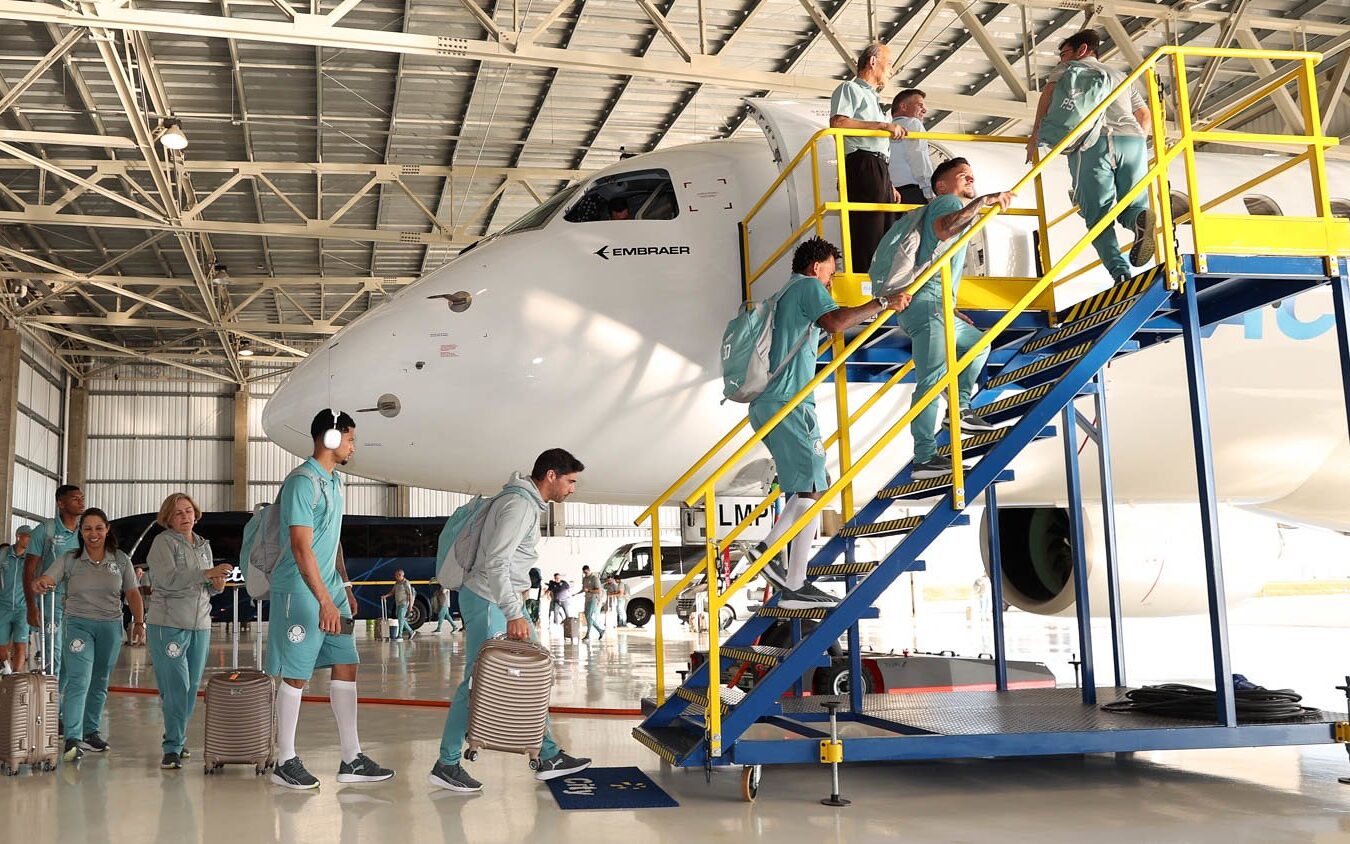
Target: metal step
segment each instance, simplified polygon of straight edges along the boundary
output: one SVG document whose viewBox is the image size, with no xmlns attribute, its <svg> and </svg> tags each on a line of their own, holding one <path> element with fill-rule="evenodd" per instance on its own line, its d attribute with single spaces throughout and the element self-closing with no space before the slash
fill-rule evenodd
<svg viewBox="0 0 1350 844">
<path fill-rule="evenodd" d="M 896 535 L 910 532 L 922 524 L 925 516 L 912 516 L 898 519 L 893 519 L 875 523 L 851 526 L 841 529 L 837 535 L 846 538 L 854 538 L 866 536 Z"/>
<path fill-rule="evenodd" d="M 682 686 L 675 691 L 675 695 L 699 707 L 705 712 L 708 707 L 708 696 L 707 687 L 694 687 Z M 719 701 L 721 709 L 724 715 L 741 702 L 746 695 L 741 689 L 730 687 L 722 687 L 720 690 Z"/>
<path fill-rule="evenodd" d="M 773 667 L 780 663 L 791 651 L 787 649 L 756 645 L 745 647 L 723 647 L 719 652 L 721 658 L 739 663 L 749 663 L 762 666 Z"/>
<path fill-rule="evenodd" d="M 1025 386 L 1032 386 L 1029 382 L 1034 378 L 1034 383 L 1038 384 L 1053 379 L 1053 373 L 1074 363 L 1090 351 L 1093 343 L 1085 342 L 1066 350 L 1010 371 L 997 375 L 986 382 L 985 389 L 992 389 L 1014 383 L 1021 383 Z"/>
<path fill-rule="evenodd" d="M 948 474 L 943 476 L 914 481 L 886 488 L 877 493 L 877 498 L 896 500 L 924 500 L 938 497 L 950 491 L 953 481 L 953 476 Z M 1015 478 L 1012 471 L 1006 470 L 995 478 L 995 483 L 1009 482 Z"/>
<path fill-rule="evenodd" d="M 1092 315 L 1105 308 L 1141 294 L 1156 280 L 1163 268 L 1159 266 L 1155 266 L 1144 273 L 1126 282 L 1121 283 L 1071 306 L 1062 318 L 1062 323 L 1071 323 Z"/>
<path fill-rule="evenodd" d="M 963 458 L 967 458 L 977 456 L 990 450 L 1005 438 L 1014 430 L 1016 426 L 1009 426 L 992 431 L 984 432 L 962 440 L 962 452 Z M 1040 431 L 1034 439 L 1043 439 L 1054 435 L 1056 431 L 1055 426 L 1047 426 Z M 937 448 L 936 454 L 940 457 L 952 457 L 951 443 Z"/>
<path fill-rule="evenodd" d="M 989 422 L 1004 423 L 1021 417 L 1028 409 L 1042 398 L 1051 390 L 1055 382 L 1051 381 L 986 405 L 972 408 L 973 411 Z"/>
<path fill-rule="evenodd" d="M 822 620 L 832 611 L 833 607 L 814 609 L 788 609 L 775 607 L 762 607 L 754 613 L 757 617 L 811 620 Z"/>
<path fill-rule="evenodd" d="M 1138 301 L 1139 297 L 1135 296 L 1098 311 L 1089 316 L 1063 326 L 1048 334 L 1030 341 L 1019 350 L 1023 353 L 1030 353 L 1047 350 L 1067 340 L 1079 337 L 1094 329 L 1102 328 L 1116 318 L 1125 313 Z"/>
<path fill-rule="evenodd" d="M 808 566 L 807 571 L 807 576 L 813 578 L 823 578 L 842 577 L 850 575 L 864 575 L 869 573 L 878 566 L 879 562 L 856 562 L 854 563 L 844 563 Z"/>
<path fill-rule="evenodd" d="M 635 739 L 652 751 L 669 764 L 676 764 L 699 747 L 703 739 L 701 734 L 674 727 L 655 727 L 637 726 L 631 731 Z"/>
</svg>

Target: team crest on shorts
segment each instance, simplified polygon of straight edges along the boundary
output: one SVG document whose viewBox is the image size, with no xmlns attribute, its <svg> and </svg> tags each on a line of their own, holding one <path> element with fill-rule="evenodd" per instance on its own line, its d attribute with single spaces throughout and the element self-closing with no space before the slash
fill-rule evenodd
<svg viewBox="0 0 1350 844">
<path fill-rule="evenodd" d="M 71 653 L 81 653 L 85 648 L 86 644 L 84 640 L 79 638 L 71 640 L 69 644 L 69 649 Z"/>
<path fill-rule="evenodd" d="M 182 654 L 182 646 L 177 642 L 170 641 L 166 645 L 165 651 L 167 656 L 172 659 L 178 659 Z"/>
<path fill-rule="evenodd" d="M 294 644 L 302 643 L 306 637 L 306 631 L 304 626 L 296 624 L 288 628 L 287 633 L 287 637 L 290 642 Z"/>
</svg>

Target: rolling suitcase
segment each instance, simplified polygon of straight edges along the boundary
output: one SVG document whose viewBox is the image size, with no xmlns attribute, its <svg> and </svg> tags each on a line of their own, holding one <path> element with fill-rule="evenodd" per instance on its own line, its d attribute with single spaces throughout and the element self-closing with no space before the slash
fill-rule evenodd
<svg viewBox="0 0 1350 844">
<path fill-rule="evenodd" d="M 577 634 L 578 620 L 575 616 L 569 616 L 564 618 L 563 623 L 563 633 L 565 639 L 574 640 L 578 638 Z"/>
<path fill-rule="evenodd" d="M 208 680 L 205 693 L 205 732 L 203 760 L 205 774 L 211 774 L 228 764 L 254 764 L 256 775 L 261 775 L 275 763 L 274 754 L 276 726 L 276 690 L 272 678 L 261 670 L 261 624 L 259 624 L 255 649 L 255 669 L 242 671 L 238 666 L 237 646 L 234 651 L 233 669 L 213 674 Z M 236 636 L 238 629 L 238 614 L 236 601 L 235 624 Z"/>
<path fill-rule="evenodd" d="M 549 651 L 536 643 L 499 637 L 486 641 L 480 649 L 471 680 L 465 758 L 473 762 L 479 749 L 528 754 L 534 768 L 543 740 L 554 678 L 553 661 Z"/>
<path fill-rule="evenodd" d="M 61 754 L 61 743 L 58 735 L 59 709 L 59 688 L 57 678 L 51 670 L 52 663 L 51 648 L 45 647 L 43 651 L 41 668 L 37 671 L 16 673 L 0 678 L 0 770 L 10 775 L 17 775 L 21 766 L 28 765 L 32 772 L 54 770 Z M 48 625 L 45 596 L 39 596 L 41 630 L 46 630 Z M 56 593 L 52 592 L 51 619 L 55 618 Z M 54 641 L 50 635 L 45 641 Z"/>
</svg>

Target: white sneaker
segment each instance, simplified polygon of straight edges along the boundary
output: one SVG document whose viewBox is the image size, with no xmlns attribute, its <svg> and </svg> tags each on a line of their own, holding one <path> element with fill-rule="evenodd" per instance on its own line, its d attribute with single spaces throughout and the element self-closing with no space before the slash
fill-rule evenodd
<svg viewBox="0 0 1350 844">
<path fill-rule="evenodd" d="M 13 673 L 9 661 L 7 660 L 0 662 L 0 676 L 7 676 Z"/>
</svg>

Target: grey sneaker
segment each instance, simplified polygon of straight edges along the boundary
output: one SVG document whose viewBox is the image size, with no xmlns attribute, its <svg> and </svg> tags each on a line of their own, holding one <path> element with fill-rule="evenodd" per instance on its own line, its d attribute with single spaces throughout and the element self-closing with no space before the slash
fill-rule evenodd
<svg viewBox="0 0 1350 844">
<path fill-rule="evenodd" d="M 106 752 L 110 747 L 108 743 L 102 739 L 98 732 L 96 731 L 87 735 L 79 741 L 79 745 L 82 750 L 98 753 Z"/>
<path fill-rule="evenodd" d="M 997 429 L 1001 426 L 987 420 L 971 409 L 967 408 L 960 413 L 961 430 L 966 431 L 988 431 Z M 949 428 L 950 417 L 945 414 L 942 418 L 942 424 L 943 428 Z"/>
<path fill-rule="evenodd" d="M 786 567 L 780 555 L 775 557 L 760 571 L 760 575 L 780 590 L 787 587 L 787 576 Z M 764 549 L 758 545 L 746 552 L 753 564 L 761 557 Z"/>
<path fill-rule="evenodd" d="M 784 609 L 827 609 L 838 605 L 838 599 L 824 592 L 811 584 L 807 583 L 797 590 L 782 590 L 779 594 L 778 607 Z"/>
<path fill-rule="evenodd" d="M 1134 238 L 1134 242 L 1129 253 L 1130 263 L 1139 268 L 1152 260 L 1156 252 L 1156 246 L 1154 234 L 1155 221 L 1155 215 L 1152 208 L 1148 207 L 1136 217 L 1135 221 L 1131 228 Z"/>
<path fill-rule="evenodd" d="M 926 461 L 914 462 L 911 471 L 911 479 L 916 480 L 925 479 L 945 476 L 953 472 L 953 465 L 950 457 L 936 456 Z M 969 467 L 965 467 L 965 471 L 969 471 Z"/>
<path fill-rule="evenodd" d="M 182 768 L 180 755 L 176 753 L 170 752 L 164 754 L 160 764 L 160 768 L 166 770 L 174 770 Z"/>
<path fill-rule="evenodd" d="M 274 766 L 270 775 L 271 783 L 295 790 L 304 790 L 317 789 L 320 784 L 319 780 L 309 773 L 298 757 L 293 757 L 278 765 Z"/>
<path fill-rule="evenodd" d="M 378 782 L 390 779 L 396 774 L 393 770 L 380 767 L 363 753 L 359 753 L 351 763 L 341 762 L 336 778 L 339 783 L 361 783 Z"/>
<path fill-rule="evenodd" d="M 578 758 L 572 757 L 561 750 L 558 754 L 546 760 L 538 760 L 534 767 L 536 771 L 536 779 L 540 781 L 546 781 L 580 772 L 591 766 L 592 760 L 588 758 Z"/>
<path fill-rule="evenodd" d="M 438 760 L 427 778 L 428 783 L 439 788 L 461 793 L 475 793 L 482 791 L 482 783 L 470 777 L 461 764 L 447 765 Z"/>
</svg>

